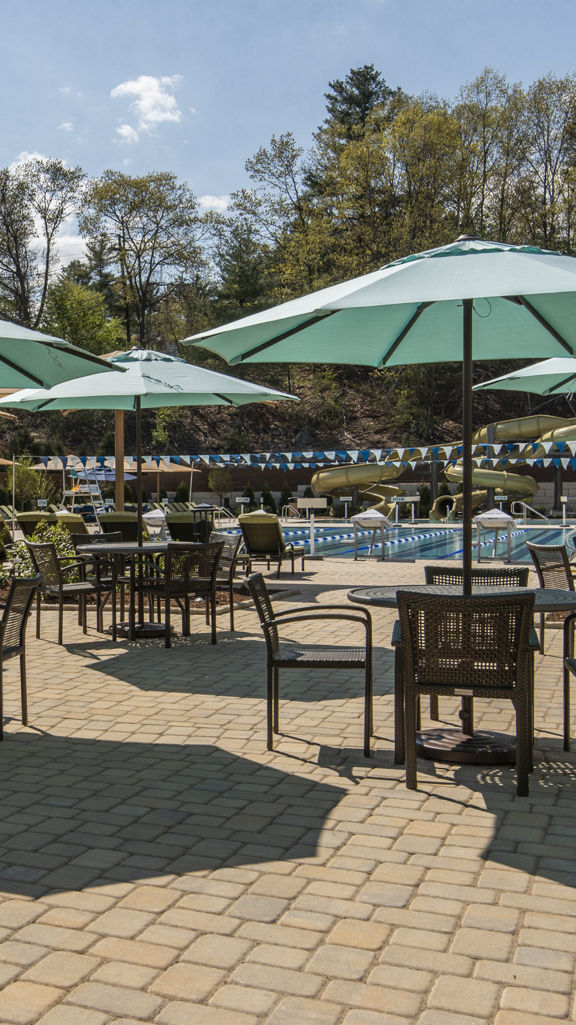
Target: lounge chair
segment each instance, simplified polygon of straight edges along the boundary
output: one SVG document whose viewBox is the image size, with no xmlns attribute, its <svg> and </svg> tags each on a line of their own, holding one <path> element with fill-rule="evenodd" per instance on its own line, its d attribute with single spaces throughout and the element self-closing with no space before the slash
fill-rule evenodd
<svg viewBox="0 0 576 1025">
<path fill-rule="evenodd" d="M 55 513 L 39 510 L 38 511 L 18 513 L 16 518 L 17 522 L 25 537 L 30 537 L 41 524 L 50 524 L 55 525 L 58 521 Z"/>
<path fill-rule="evenodd" d="M 126 511 L 100 513 L 98 518 L 102 531 L 106 533 L 114 533 L 121 532 L 123 540 L 129 542 L 136 542 L 138 539 L 138 517 L 136 512 Z"/>
<path fill-rule="evenodd" d="M 258 561 L 265 561 L 269 570 L 271 562 L 277 562 L 277 576 L 279 578 L 283 559 L 290 559 L 293 575 L 295 571 L 295 558 L 301 558 L 302 571 L 305 567 L 305 546 L 296 546 L 291 542 L 285 542 L 278 516 L 264 512 L 258 511 L 240 515 L 238 520 L 243 536 L 245 548 L 250 561 L 248 572 L 250 572 L 252 563 Z"/>
</svg>

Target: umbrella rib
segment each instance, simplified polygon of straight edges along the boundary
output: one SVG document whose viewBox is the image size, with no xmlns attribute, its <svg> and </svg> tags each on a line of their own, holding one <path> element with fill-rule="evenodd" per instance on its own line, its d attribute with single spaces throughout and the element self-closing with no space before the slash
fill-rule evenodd
<svg viewBox="0 0 576 1025">
<path fill-rule="evenodd" d="M 308 328 L 340 311 L 338 310 L 329 310 L 312 317 L 298 325 L 248 350 L 230 361 L 233 364 L 242 362 L 280 342 Z"/>
<path fill-rule="evenodd" d="M 425 302 L 420 304 L 400 333 L 396 337 L 378 363 L 379 368 L 384 366 L 402 342 L 405 337 L 412 328 L 424 311 L 434 303 L 431 302 Z"/>
<path fill-rule="evenodd" d="M 214 392 L 215 397 L 220 399 L 225 403 L 231 405 L 235 405 L 234 401 L 225 395 Z"/>
<path fill-rule="evenodd" d="M 8 359 L 4 356 L 0 354 L 0 360 L 4 365 L 21 374 L 34 383 L 41 387 L 45 386 L 43 380 L 25 369 L 16 363 Z"/>
<path fill-rule="evenodd" d="M 531 303 L 523 296 L 504 296 L 506 300 L 522 306 L 553 336 L 555 340 L 559 342 L 568 353 L 573 356 L 574 352 L 570 345 L 550 323 L 546 319 L 543 315 L 539 313 Z"/>
<path fill-rule="evenodd" d="M 570 374 L 570 375 L 553 385 L 543 393 L 552 395 L 563 392 L 564 386 L 575 379 L 575 374 Z M 575 391 L 576 389 L 576 382 L 575 384 Z"/>
</svg>

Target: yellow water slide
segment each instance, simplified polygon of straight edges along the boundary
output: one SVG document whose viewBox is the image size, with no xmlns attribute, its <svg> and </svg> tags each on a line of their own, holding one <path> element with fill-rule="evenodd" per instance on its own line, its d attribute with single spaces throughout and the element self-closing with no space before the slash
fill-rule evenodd
<svg viewBox="0 0 576 1025">
<path fill-rule="evenodd" d="M 536 414 L 531 416 L 494 423 L 478 430 L 473 436 L 473 445 L 487 444 L 489 437 L 491 443 L 502 443 L 507 441 L 548 440 L 576 440 L 576 419 L 570 420 L 548 415 Z M 530 498 L 538 491 L 538 485 L 532 476 L 507 472 L 497 468 L 478 468 L 472 470 L 472 485 L 483 489 L 494 488 L 499 494 L 508 494 Z M 463 499 L 462 494 L 438 496 L 430 511 L 430 518 L 439 521 L 452 520 L 461 511 Z M 457 464 L 444 470 L 444 475 L 449 482 L 461 484 L 463 477 L 462 464 Z M 473 508 L 479 506 L 486 500 L 487 492 L 483 490 L 473 492 Z M 534 458 L 538 458 L 539 449 L 535 454 L 531 449 L 529 454 Z M 572 431 L 572 438 L 567 437 Z"/>
<path fill-rule="evenodd" d="M 390 514 L 392 507 L 391 499 L 396 495 L 405 495 L 404 490 L 396 486 L 384 484 L 385 480 L 394 480 L 404 472 L 404 468 L 390 463 L 365 463 L 329 467 L 318 470 L 311 479 L 311 488 L 316 495 L 344 495 L 356 486 L 362 493 L 378 499 L 373 508 L 386 515 Z"/>
</svg>

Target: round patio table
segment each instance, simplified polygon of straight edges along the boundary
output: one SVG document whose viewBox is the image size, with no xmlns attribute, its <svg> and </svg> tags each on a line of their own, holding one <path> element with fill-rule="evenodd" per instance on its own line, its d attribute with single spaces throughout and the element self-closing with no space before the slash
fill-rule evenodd
<svg viewBox="0 0 576 1025">
<path fill-rule="evenodd" d="M 466 732 L 466 714 L 471 708 L 471 698 L 464 698 L 462 709 L 463 729 L 440 728 L 421 731 L 418 736 L 418 751 L 422 757 L 450 762 L 480 764 L 515 764 L 515 744 L 508 736 L 487 731 Z M 387 608 L 397 608 L 397 594 L 399 590 L 427 595 L 452 596 L 462 596 L 462 588 L 457 585 L 431 585 L 398 584 L 392 585 L 353 588 L 346 593 L 352 603 Z M 534 594 L 534 613 L 571 612 L 576 611 L 576 591 L 547 588 L 502 588 L 486 586 L 472 586 L 473 595 L 486 594 L 508 596 L 515 594 Z M 564 636 L 564 647 L 566 650 L 567 634 L 565 629 Z"/>
<path fill-rule="evenodd" d="M 165 540 L 153 540 L 140 545 L 136 542 L 116 542 L 93 544 L 88 543 L 77 546 L 78 555 L 89 555 L 96 558 L 108 558 L 112 560 L 114 590 L 118 574 L 119 561 L 129 559 L 130 579 L 129 622 L 116 623 L 114 611 L 112 626 L 112 637 L 115 641 L 118 634 L 133 640 L 137 638 L 154 638 L 163 636 L 165 632 L 165 624 L 157 621 L 145 621 L 143 613 L 142 592 L 138 594 L 139 601 L 138 618 L 136 614 L 135 603 L 137 573 L 143 565 L 143 558 L 152 555 L 161 555 L 167 553 L 168 545 L 175 546 L 180 544 L 187 548 L 193 546 L 194 542 L 169 542 Z"/>
</svg>

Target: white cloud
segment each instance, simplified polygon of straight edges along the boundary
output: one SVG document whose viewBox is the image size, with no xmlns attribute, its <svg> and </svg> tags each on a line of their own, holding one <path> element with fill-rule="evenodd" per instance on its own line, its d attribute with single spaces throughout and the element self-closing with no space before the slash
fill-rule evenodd
<svg viewBox="0 0 576 1025">
<path fill-rule="evenodd" d="M 138 78 L 121 83 L 110 91 L 111 98 L 133 98 L 130 108 L 136 116 L 136 127 L 125 124 L 121 125 L 117 132 L 123 142 L 133 143 L 137 141 L 141 132 L 151 133 L 156 126 L 164 122 L 180 122 L 182 113 L 173 94 L 181 80 L 181 76 L 177 75 L 159 77 L 141 74 Z"/>
<path fill-rule="evenodd" d="M 73 260 L 77 259 L 80 260 L 84 259 L 86 255 L 86 242 L 82 237 L 78 235 L 62 233 L 57 236 L 56 241 L 56 245 L 59 258 L 62 265 L 65 266 Z"/>
<path fill-rule="evenodd" d="M 119 136 L 121 141 L 127 144 L 131 144 L 138 141 L 138 134 L 134 128 L 127 124 L 121 124 L 116 130 L 117 135 Z"/>
<path fill-rule="evenodd" d="M 223 212 L 228 208 L 230 199 L 228 195 L 217 196 L 209 195 L 205 195 L 198 198 L 199 206 L 202 211 L 214 210 L 218 212 Z"/>
<path fill-rule="evenodd" d="M 62 122 L 58 127 L 58 129 L 64 131 L 69 132 L 73 131 L 74 127 L 73 123 L 71 122 Z"/>
<path fill-rule="evenodd" d="M 34 160 L 46 161 L 49 158 L 44 154 L 37 151 L 22 151 L 10 165 L 8 169 L 14 170 L 27 163 Z"/>
</svg>

